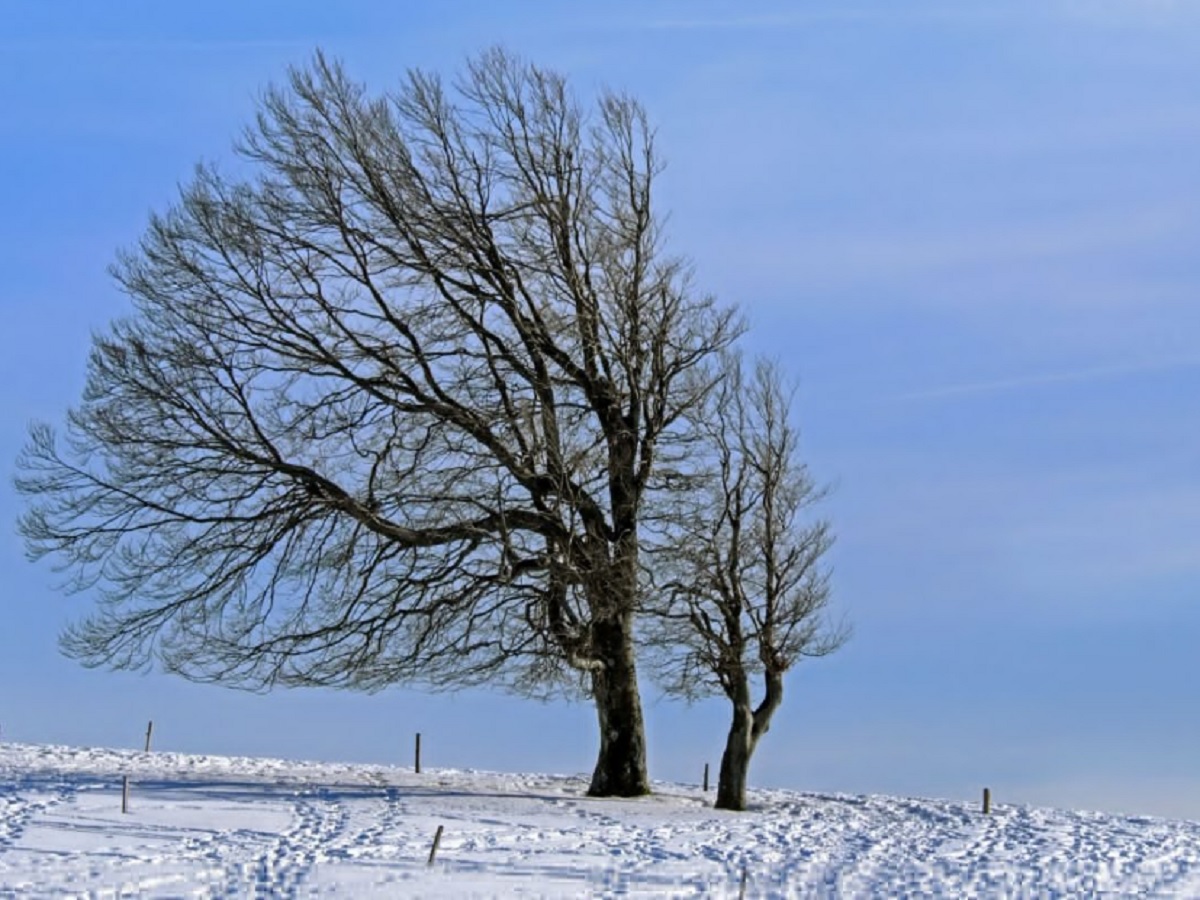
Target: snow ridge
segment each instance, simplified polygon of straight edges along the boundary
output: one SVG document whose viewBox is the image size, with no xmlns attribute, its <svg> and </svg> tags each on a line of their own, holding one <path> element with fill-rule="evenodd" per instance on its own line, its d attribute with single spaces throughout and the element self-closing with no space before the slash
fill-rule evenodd
<svg viewBox="0 0 1200 900">
<path fill-rule="evenodd" d="M 585 778 L 432 769 L 421 774 L 390 767 L 0 743 L 0 898 L 32 896 L 247 897 L 496 897 L 669 897 L 738 896 L 744 871 L 747 897 L 953 897 L 1200 896 L 1200 823 L 999 805 L 986 817 L 973 805 L 947 801 L 773 791 L 753 791 L 751 812 L 717 812 L 697 786 L 658 784 L 654 796 L 632 800 L 587 799 Z M 440 823 L 446 829 L 434 866 L 426 866 L 431 837 Z M 121 779 L 133 779 L 131 812 L 120 813 Z"/>
</svg>

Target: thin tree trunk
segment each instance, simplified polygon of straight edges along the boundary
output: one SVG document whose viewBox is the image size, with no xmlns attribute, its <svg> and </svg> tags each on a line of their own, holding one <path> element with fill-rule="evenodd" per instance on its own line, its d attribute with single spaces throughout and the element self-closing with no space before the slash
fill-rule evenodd
<svg viewBox="0 0 1200 900">
<path fill-rule="evenodd" d="M 764 699 L 756 709 L 751 709 L 749 679 L 744 673 L 735 682 L 734 696 L 730 699 L 733 705 L 733 716 L 722 759 L 715 808 L 741 811 L 746 808 L 746 791 L 749 765 L 759 740 L 769 729 L 772 717 L 782 703 L 783 691 L 782 673 L 768 671 L 764 676 L 765 686 Z"/>
<path fill-rule="evenodd" d="M 632 614 L 595 624 L 593 634 L 596 649 L 606 668 L 593 672 L 592 686 L 600 727 L 600 746 L 598 758 L 588 793 L 592 796 L 639 796 L 651 793 L 646 768 L 646 748 L 643 719 L 637 680 L 632 639 Z"/>
</svg>

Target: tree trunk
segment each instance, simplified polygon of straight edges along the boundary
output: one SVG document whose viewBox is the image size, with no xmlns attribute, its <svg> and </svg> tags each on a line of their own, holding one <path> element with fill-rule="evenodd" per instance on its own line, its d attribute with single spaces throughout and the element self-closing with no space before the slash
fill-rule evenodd
<svg viewBox="0 0 1200 900">
<path fill-rule="evenodd" d="M 715 808 L 743 811 L 746 805 L 745 796 L 748 769 L 754 745 L 753 735 L 753 713 L 748 703 L 734 705 L 734 712 L 721 762 Z"/>
<path fill-rule="evenodd" d="M 604 669 L 593 672 L 592 686 L 600 727 L 600 749 L 588 794 L 597 797 L 609 796 L 632 797 L 651 793 L 646 768 L 646 747 L 643 718 L 637 681 L 632 638 L 633 615 L 626 615 L 595 624 L 593 634 L 597 654 L 604 663 Z"/>
<path fill-rule="evenodd" d="M 633 633 L 638 594 L 637 489 L 634 482 L 636 439 L 623 418 L 606 422 L 605 430 L 609 437 L 609 487 L 614 530 L 618 536 L 611 546 L 611 556 L 601 552 L 594 558 L 593 578 L 587 587 L 588 601 L 593 620 L 591 631 L 593 653 L 602 666 L 592 672 L 593 696 L 599 720 L 600 748 L 588 795 L 632 797 L 651 793 L 646 767 L 645 731 L 636 672 Z M 596 535 L 590 546 L 597 551 L 605 547 L 604 535 Z"/>
<path fill-rule="evenodd" d="M 744 673 L 735 682 L 736 686 L 731 699 L 733 706 L 733 716 L 721 764 L 715 808 L 741 811 L 746 809 L 746 788 L 749 764 L 760 739 L 769 730 L 771 719 L 782 702 L 783 691 L 782 672 L 769 671 L 764 675 L 765 691 L 763 700 L 756 709 L 751 709 L 749 679 Z"/>
</svg>

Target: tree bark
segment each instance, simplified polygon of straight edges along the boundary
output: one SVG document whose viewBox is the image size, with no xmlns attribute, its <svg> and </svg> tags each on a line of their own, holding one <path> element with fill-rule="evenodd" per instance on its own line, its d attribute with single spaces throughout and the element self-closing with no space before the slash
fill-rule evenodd
<svg viewBox="0 0 1200 900">
<path fill-rule="evenodd" d="M 588 795 L 600 797 L 609 796 L 630 797 L 648 794 L 650 790 L 646 767 L 646 750 L 643 719 L 637 680 L 632 637 L 633 616 L 629 614 L 595 624 L 593 633 L 597 654 L 605 666 L 592 674 L 592 688 L 600 726 L 600 748 Z"/>
<path fill-rule="evenodd" d="M 753 749 L 753 713 L 748 704 L 735 704 L 734 712 L 720 766 L 717 796 L 715 803 L 715 808 L 740 811 L 745 809 L 745 797 L 748 768 Z"/>
<path fill-rule="evenodd" d="M 783 691 L 782 673 L 768 671 L 764 677 L 765 691 L 763 700 L 756 709 L 751 709 L 748 677 L 744 674 L 737 680 L 733 698 L 733 715 L 721 764 L 715 808 L 741 811 L 746 809 L 746 789 L 749 764 L 760 739 L 769 729 L 772 717 L 782 703 Z"/>
<path fill-rule="evenodd" d="M 637 533 L 639 489 L 635 481 L 637 439 L 630 429 L 628 419 L 616 415 L 614 406 L 608 406 L 605 430 L 608 436 L 609 489 L 614 530 L 618 536 L 612 546 L 611 557 L 602 553 L 593 557 L 593 578 L 588 586 L 589 602 L 593 617 L 592 636 L 594 653 L 601 665 L 592 672 L 593 695 L 600 727 L 600 749 L 588 795 L 632 797 L 651 793 L 646 766 L 646 747 L 643 716 L 637 679 L 633 635 L 638 593 L 638 552 Z M 591 541 L 594 550 L 603 546 L 601 541 Z"/>
</svg>

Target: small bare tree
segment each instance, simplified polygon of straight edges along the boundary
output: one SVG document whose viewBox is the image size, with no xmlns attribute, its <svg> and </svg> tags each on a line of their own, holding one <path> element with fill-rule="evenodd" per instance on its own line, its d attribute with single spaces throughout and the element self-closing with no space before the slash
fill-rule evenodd
<svg viewBox="0 0 1200 900">
<path fill-rule="evenodd" d="M 752 755 L 783 700 L 784 676 L 801 658 L 830 655 L 848 639 L 848 628 L 828 621 L 829 580 L 822 559 L 833 541 L 828 522 L 808 517 L 823 493 L 798 458 L 797 431 L 788 423 L 789 399 L 776 366 L 760 361 L 747 382 L 740 357 L 731 354 L 724 359 L 724 377 L 695 420 L 699 446 L 708 448 L 688 477 L 697 488 L 679 496 L 675 505 L 658 520 L 660 542 L 647 556 L 647 577 L 660 601 L 656 626 L 649 637 L 657 673 L 667 692 L 691 699 L 716 693 L 728 697 L 733 716 L 721 762 L 716 807 L 744 810 L 748 768 Z M 756 704 L 752 680 L 761 678 L 761 694 Z"/>
<path fill-rule="evenodd" d="M 376 689 L 410 681 L 445 688 L 487 683 L 539 695 L 564 687 L 591 695 L 598 711 L 601 745 L 590 791 L 597 795 L 634 795 L 649 791 L 634 649 L 642 511 L 679 418 L 704 399 L 703 362 L 738 337 L 736 314 L 693 292 L 684 261 L 664 254 L 651 189 L 661 167 L 643 108 L 627 96 L 605 92 L 590 111 L 575 101 L 562 77 L 493 50 L 475 59 L 454 84 L 413 71 L 397 90 L 374 97 L 323 56 L 264 95 L 256 122 L 238 146 L 246 175 L 231 179 L 202 166 L 169 213 L 154 216 L 138 248 L 119 257 L 113 275 L 134 303 L 134 313 L 95 338 L 83 402 L 69 414 L 66 442 L 39 424 L 23 456 L 18 486 L 30 500 L 20 525 L 32 556 L 52 555 L 76 589 L 98 592 L 98 611 L 65 633 L 64 650 L 87 664 L 128 668 L 160 663 L 189 678 L 258 689 L 280 684 Z"/>
</svg>

